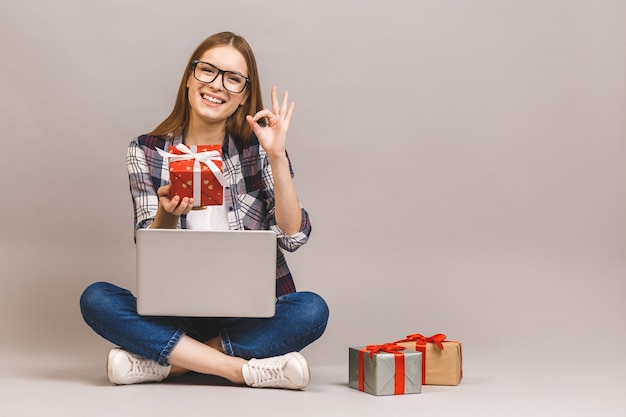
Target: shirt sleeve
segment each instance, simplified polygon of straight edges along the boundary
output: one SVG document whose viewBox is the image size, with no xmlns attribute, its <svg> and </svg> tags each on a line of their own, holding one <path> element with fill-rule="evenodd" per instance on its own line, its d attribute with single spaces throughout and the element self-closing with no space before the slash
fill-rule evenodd
<svg viewBox="0 0 626 417">
<path fill-rule="evenodd" d="M 302 218 L 300 228 L 298 232 L 292 235 L 286 234 L 278 225 L 275 218 L 275 199 L 273 178 L 270 165 L 269 160 L 265 152 L 261 150 L 261 155 L 263 163 L 262 176 L 264 188 L 267 192 L 268 199 L 267 203 L 269 218 L 269 227 L 277 234 L 278 244 L 280 247 L 292 253 L 308 241 L 311 231 L 311 226 L 309 214 L 302 206 L 301 211 Z M 290 161 L 289 166 L 292 179 L 294 175 Z"/>
<path fill-rule="evenodd" d="M 155 187 L 152 180 L 144 149 L 139 143 L 137 138 L 130 143 L 127 153 L 126 161 L 129 178 L 130 191 L 134 210 L 134 229 L 135 233 L 138 229 L 149 227 L 153 222 L 158 208 L 159 200 Z"/>
</svg>

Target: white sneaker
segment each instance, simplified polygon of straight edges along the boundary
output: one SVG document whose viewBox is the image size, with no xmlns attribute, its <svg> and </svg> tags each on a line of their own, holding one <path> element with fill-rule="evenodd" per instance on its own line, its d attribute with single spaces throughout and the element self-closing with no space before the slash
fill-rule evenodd
<svg viewBox="0 0 626 417">
<path fill-rule="evenodd" d="M 298 390 L 305 388 L 309 384 L 310 378 L 310 372 L 308 364 L 305 358 L 299 352 L 292 352 L 285 355 L 263 359 L 250 359 L 242 368 L 243 375 L 246 385 L 253 387 L 282 388 Z"/>
<path fill-rule="evenodd" d="M 162 366 L 151 360 L 132 353 L 119 348 L 114 348 L 109 352 L 107 360 L 107 376 L 111 383 L 119 385 L 142 383 L 143 382 L 155 382 L 163 380 L 169 375 L 171 366 Z"/>
</svg>

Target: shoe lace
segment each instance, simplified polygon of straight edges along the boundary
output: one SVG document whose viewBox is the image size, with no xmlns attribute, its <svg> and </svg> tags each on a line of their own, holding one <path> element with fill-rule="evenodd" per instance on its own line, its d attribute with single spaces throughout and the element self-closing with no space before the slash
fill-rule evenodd
<svg viewBox="0 0 626 417">
<path fill-rule="evenodd" d="M 151 360 L 146 358 L 133 357 L 131 360 L 132 365 L 131 368 L 131 374 L 138 375 L 142 375 L 149 374 L 161 376 L 161 373 L 158 364 Z"/>
<path fill-rule="evenodd" d="M 280 381 L 284 381 L 285 379 L 283 372 L 283 362 L 282 358 L 278 358 L 274 359 L 265 359 L 256 363 L 248 365 L 254 380 L 254 385 L 263 385 L 269 382 Z"/>
</svg>

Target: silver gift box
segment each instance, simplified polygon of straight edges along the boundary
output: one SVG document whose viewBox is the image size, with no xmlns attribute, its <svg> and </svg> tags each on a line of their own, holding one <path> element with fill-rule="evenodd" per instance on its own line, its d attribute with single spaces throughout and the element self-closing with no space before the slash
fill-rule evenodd
<svg viewBox="0 0 626 417">
<path fill-rule="evenodd" d="M 395 387 L 395 359 L 393 353 L 379 352 L 375 354 L 370 359 L 370 354 L 366 351 L 363 356 L 363 377 L 364 387 L 363 391 L 370 394 L 379 396 L 388 395 L 394 395 Z M 404 394 L 410 394 L 421 393 L 422 383 L 422 353 L 414 350 L 407 349 L 401 351 L 404 355 L 405 368 L 404 389 Z M 365 347 L 349 347 L 349 387 L 359 390 L 359 353 Z"/>
</svg>

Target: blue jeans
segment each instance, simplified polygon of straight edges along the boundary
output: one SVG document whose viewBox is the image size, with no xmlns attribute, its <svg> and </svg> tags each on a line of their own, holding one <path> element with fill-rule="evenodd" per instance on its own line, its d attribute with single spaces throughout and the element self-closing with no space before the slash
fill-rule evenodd
<svg viewBox="0 0 626 417">
<path fill-rule="evenodd" d="M 141 316 L 137 314 L 136 299 L 130 291 L 106 282 L 98 282 L 89 286 L 83 293 L 80 300 L 81 312 L 85 321 L 94 331 L 107 340 L 124 349 L 155 361 L 161 365 L 168 365 L 169 355 L 184 334 L 202 342 L 219 336 L 225 351 L 228 355 L 240 357 L 245 359 L 271 357 L 302 349 L 320 337 L 325 330 L 329 314 L 328 306 L 321 297 L 311 292 L 297 292 L 278 297 L 275 315 L 271 318 L 202 318 Z"/>
</svg>

